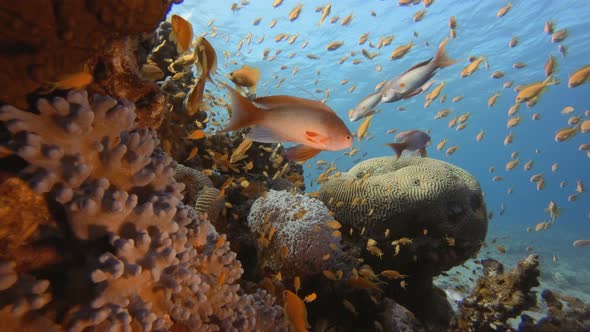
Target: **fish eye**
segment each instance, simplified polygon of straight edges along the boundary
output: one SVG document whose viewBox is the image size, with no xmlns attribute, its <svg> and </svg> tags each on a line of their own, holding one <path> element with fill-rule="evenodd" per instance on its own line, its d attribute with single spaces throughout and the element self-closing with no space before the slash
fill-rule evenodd
<svg viewBox="0 0 590 332">
<path fill-rule="evenodd" d="M 347 140 L 351 139 L 351 136 L 347 135 L 346 138 Z"/>
</svg>

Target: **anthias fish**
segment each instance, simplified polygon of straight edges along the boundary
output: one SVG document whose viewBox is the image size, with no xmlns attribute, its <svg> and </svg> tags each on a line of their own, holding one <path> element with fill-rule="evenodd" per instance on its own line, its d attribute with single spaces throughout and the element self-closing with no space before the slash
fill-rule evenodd
<svg viewBox="0 0 590 332">
<path fill-rule="evenodd" d="M 381 101 L 386 103 L 393 102 L 403 99 L 409 98 L 422 92 L 422 86 L 436 74 L 437 69 L 449 66 L 457 62 L 456 60 L 449 58 L 445 52 L 445 48 L 448 41 L 448 37 L 439 44 L 438 51 L 434 58 L 424 61 L 413 66 L 399 76 L 389 81 L 385 85 L 383 95 Z"/>
<path fill-rule="evenodd" d="M 431 137 L 426 133 L 422 131 L 418 130 L 409 130 L 411 131 L 400 132 L 396 137 L 396 143 L 388 143 L 387 145 L 391 147 L 395 151 L 398 158 L 401 156 L 404 150 L 414 151 L 418 150 L 422 157 L 427 157 L 426 147 L 431 140 Z"/>
<path fill-rule="evenodd" d="M 297 97 L 280 95 L 263 97 L 255 99 L 251 102 L 234 89 L 226 85 L 231 97 L 232 114 L 229 125 L 222 132 L 231 131 L 247 127 L 252 127 L 247 137 L 253 141 L 266 143 L 291 142 L 300 144 L 285 151 L 287 159 L 298 161 L 304 161 L 311 158 L 323 150 L 334 151 L 350 148 L 353 142 L 353 136 L 344 123 L 331 108 L 321 102 Z"/>
</svg>

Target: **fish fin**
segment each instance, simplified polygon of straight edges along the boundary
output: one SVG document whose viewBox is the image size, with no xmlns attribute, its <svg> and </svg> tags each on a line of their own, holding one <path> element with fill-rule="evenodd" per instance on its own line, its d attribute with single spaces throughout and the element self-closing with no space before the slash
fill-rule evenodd
<svg viewBox="0 0 590 332">
<path fill-rule="evenodd" d="M 312 158 L 320 152 L 322 151 L 305 145 L 300 144 L 296 146 L 286 149 L 286 159 L 295 161 L 302 162 Z"/>
<path fill-rule="evenodd" d="M 416 64 L 411 67 L 404 72 L 399 76 L 401 76 L 417 68 L 427 65 L 433 59 L 431 58 L 429 59 L 424 61 Z"/>
<path fill-rule="evenodd" d="M 441 68 L 446 67 L 452 65 L 457 62 L 457 60 L 449 58 L 446 53 L 445 51 L 446 45 L 447 44 L 449 39 L 447 37 L 440 43 L 439 48 L 436 55 L 433 60 L 433 61 L 436 66 L 436 68 Z"/>
<path fill-rule="evenodd" d="M 255 125 L 259 123 L 263 119 L 264 115 L 263 111 L 258 108 L 245 97 L 237 91 L 226 84 L 225 85 L 230 94 L 232 113 L 230 121 L 227 127 L 220 132 L 226 132 Z"/>
<path fill-rule="evenodd" d="M 421 93 L 422 92 L 422 88 L 418 88 L 418 89 L 412 91 L 404 96 L 403 99 L 408 99 L 412 97 Z"/>
<path fill-rule="evenodd" d="M 317 143 L 317 139 L 319 134 L 316 132 L 310 131 L 306 131 L 305 136 L 306 140 L 312 143 Z"/>
<path fill-rule="evenodd" d="M 405 143 L 401 142 L 399 143 L 388 143 L 387 145 L 391 147 L 395 152 L 397 156 L 397 158 L 401 157 L 402 153 L 405 149 L 406 147 Z"/>
<path fill-rule="evenodd" d="M 315 137 L 319 135 L 317 132 L 310 131 L 306 131 L 306 135 L 311 137 Z"/>
<path fill-rule="evenodd" d="M 275 132 L 270 129 L 258 125 L 251 128 L 250 132 L 246 134 L 247 138 L 253 141 L 263 143 L 277 143 L 282 140 L 277 136 Z"/>
<path fill-rule="evenodd" d="M 554 77 L 554 75 L 550 75 L 545 79 L 543 83 L 546 86 L 553 85 L 557 85 L 561 82 L 560 81 L 559 79 Z"/>
<path fill-rule="evenodd" d="M 423 157 L 427 157 L 427 153 L 426 148 L 421 148 L 419 151 L 420 155 Z"/>
</svg>

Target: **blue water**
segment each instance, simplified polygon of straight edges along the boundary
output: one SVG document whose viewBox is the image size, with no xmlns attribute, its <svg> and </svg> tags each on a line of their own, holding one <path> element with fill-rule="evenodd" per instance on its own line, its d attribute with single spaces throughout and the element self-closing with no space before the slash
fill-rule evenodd
<svg viewBox="0 0 590 332">
<path fill-rule="evenodd" d="M 427 109 L 422 108 L 426 97 L 420 95 L 398 103 L 380 105 L 381 112 L 374 116 L 369 132 L 375 138 L 354 143 L 361 151 L 353 157 L 344 156 L 342 152 L 323 152 L 304 167 L 309 192 L 318 188 L 311 182 L 322 172 L 314 167 L 316 160 L 334 161 L 340 171 L 347 171 L 364 152 L 368 154 L 362 159 L 393 154 L 385 144 L 394 138 L 386 133 L 389 128 L 430 130 L 433 144 L 428 150 L 429 156 L 450 162 L 471 172 L 482 184 L 489 210 L 496 214 L 491 222 L 487 241 L 495 238 L 508 249 L 506 254 L 499 254 L 492 245 L 482 250 L 481 256 L 494 256 L 510 264 L 528 254 L 525 248 L 531 246 L 542 258 L 544 284 L 581 295 L 590 295 L 590 274 L 586 272 L 590 262 L 590 248 L 572 246 L 573 240 L 590 237 L 590 193 L 581 193 L 575 202 L 568 202 L 567 197 L 575 191 L 576 180 L 581 179 L 590 191 L 590 156 L 577 148 L 581 143 L 590 143 L 590 134 L 579 134 L 568 142 L 554 142 L 556 130 L 566 127 L 569 116 L 560 113 L 565 106 L 575 107 L 574 115 L 581 115 L 590 105 L 590 83 L 570 90 L 566 85 L 569 75 L 579 68 L 590 63 L 590 1 L 513 1 L 513 6 L 506 16 L 497 19 L 496 13 L 507 1 L 436 1 L 428 8 L 422 22 L 413 23 L 412 17 L 423 5 L 400 7 L 396 1 L 333 1 L 331 15 L 319 27 L 320 14 L 313 11 L 328 2 L 285 0 L 281 6 L 273 9 L 271 0 L 256 0 L 236 11 L 231 10 L 232 1 L 189 1 L 173 7 L 172 12 L 186 18 L 192 23 L 196 34 L 218 32 L 215 37 L 208 37 L 218 54 L 220 74 L 226 74 L 246 64 L 260 68 L 262 75 L 258 90 L 259 95 L 287 94 L 320 100 L 326 95 L 314 91 L 330 89 L 330 97 L 326 103 L 340 115 L 354 133 L 361 121 L 349 124 L 347 114 L 363 97 L 373 92 L 376 84 L 398 75 L 411 66 L 433 56 L 439 42 L 449 35 L 448 18 L 455 15 L 458 23 L 457 37 L 448 43 L 447 51 L 450 57 L 461 60 L 457 64 L 439 71 L 434 79 L 448 83 L 440 95 L 448 95 L 444 105 L 437 100 Z M 507 112 L 515 98 L 514 86 L 545 79 L 543 67 L 549 55 L 556 55 L 559 64 L 557 76 L 563 84 L 550 87 L 533 109 L 522 105 L 518 114 L 523 118 L 521 124 L 513 129 L 506 128 Z M 563 43 L 569 49 L 565 58 L 558 52 L 557 46 L 543 30 L 544 22 L 550 19 L 557 24 L 556 30 L 567 27 L 571 33 Z M 543 232 L 527 232 L 526 228 L 549 218 L 544 210 L 552 199 L 564 210 L 552 228 Z M 459 75 L 471 55 L 486 56 L 490 66 L 489 71 L 483 66 L 471 76 L 463 79 Z M 448 120 L 468 111 L 472 113 L 468 126 L 462 131 L 448 128 Z M 389 61 L 390 51 L 411 41 L 416 45 L 403 59 Z M 448 138 L 448 146 L 459 145 L 459 150 L 449 158 L 434 146 L 444 138 Z M 528 178 L 539 171 L 545 175 L 546 188 L 539 192 Z M 369 40 L 375 45 L 381 36 L 395 35 L 392 44 L 379 50 L 369 47 Z M 278 33 L 301 34 L 291 46 L 285 41 L 275 42 L 274 38 Z M 505 165 L 516 150 L 522 163 L 510 172 L 505 172 Z M 329 22 L 332 16 L 342 17 L 354 12 L 354 17 L 349 26 Z M 299 3 L 304 4 L 299 18 L 291 23 L 288 19 L 289 11 Z M 445 119 L 434 120 L 434 115 L 443 108 L 450 108 L 455 112 Z M 371 61 L 360 55 L 361 48 L 382 53 Z M 274 54 L 279 48 L 283 51 L 272 61 L 264 60 L 262 53 L 267 48 Z M 324 48 L 332 41 L 344 41 L 344 46 L 330 53 Z M 238 43 L 252 32 L 252 43 L 237 51 Z M 488 109 L 487 99 L 498 91 L 500 95 L 495 106 Z M 503 140 L 510 130 L 515 134 L 513 143 L 504 147 Z M 366 45 L 358 46 L 358 40 L 364 32 L 371 32 Z M 500 69 L 507 74 L 503 79 L 491 79 L 490 74 Z M 513 36 L 519 36 L 520 45 L 510 49 L 507 44 Z M 337 60 L 352 51 L 358 54 L 341 64 Z M 532 170 L 525 172 L 522 165 L 529 160 L 535 160 Z M 486 137 L 479 144 L 474 137 L 482 128 Z M 518 60 L 528 65 L 520 70 L 511 67 Z M 513 88 L 505 89 L 501 86 L 508 80 L 514 80 Z M 541 113 L 541 121 L 530 120 L 532 112 Z M 452 103 L 451 98 L 460 95 L 465 96 L 461 102 Z M 503 182 L 491 181 L 494 175 L 504 176 Z M 558 162 L 558 172 L 551 172 L 551 164 Z M 258 26 L 251 24 L 258 16 L 263 18 Z M 278 17 L 277 25 L 270 30 L 269 23 Z M 318 60 L 307 59 L 307 53 L 319 56 Z M 291 73 L 295 64 L 300 68 L 296 76 Z M 498 215 L 501 204 L 505 206 L 505 215 Z M 282 77 L 286 80 L 279 88 L 274 87 Z M 487 172 L 491 165 L 497 170 L 493 175 Z M 565 180 L 569 184 L 561 190 L 559 183 Z M 362 63 L 353 66 L 352 59 L 361 59 Z M 255 43 L 263 34 L 266 39 L 260 44 Z M 352 84 L 357 88 L 352 94 L 348 90 Z M 396 110 L 399 105 L 407 108 L 403 112 Z M 306 41 L 310 42 L 304 50 L 301 46 Z M 291 52 L 297 52 L 293 58 L 287 58 Z M 555 273 L 571 276 L 563 279 Z M 221 75 L 217 75 L 221 81 L 228 81 Z M 513 188 L 513 194 L 507 194 L 508 188 Z M 345 78 L 349 84 L 339 85 Z M 376 72 L 377 64 L 384 69 Z M 226 60 L 223 51 L 230 52 Z"/>
</svg>

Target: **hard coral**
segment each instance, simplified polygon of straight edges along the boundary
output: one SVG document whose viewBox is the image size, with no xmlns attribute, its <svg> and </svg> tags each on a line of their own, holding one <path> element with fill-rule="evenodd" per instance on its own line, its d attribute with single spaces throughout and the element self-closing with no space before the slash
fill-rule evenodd
<svg viewBox="0 0 590 332">
<path fill-rule="evenodd" d="M 287 277 L 292 277 L 296 275 L 303 277 L 321 274 L 323 270 L 334 268 L 343 257 L 340 245 L 340 234 L 334 234 L 335 230 L 327 224 L 334 219 L 321 201 L 299 194 L 295 194 L 285 191 L 270 190 L 265 196 L 261 197 L 255 201 L 248 216 L 248 224 L 251 230 L 258 238 L 258 248 L 259 266 L 276 272 L 280 272 Z M 274 235 L 270 236 L 271 228 L 274 229 Z"/>
<path fill-rule="evenodd" d="M 0 29 L 0 40 L 3 46 L 0 52 L 0 84 L 3 88 L 0 92 L 0 101 L 22 107 L 27 105 L 25 97 L 45 83 L 57 81 L 65 75 L 81 72 L 90 59 L 101 54 L 111 41 L 131 35 L 152 31 L 159 21 L 163 19 L 171 4 L 170 0 L 157 1 L 145 0 L 129 1 L 107 0 L 102 1 L 55 0 L 51 1 L 37 0 L 28 1 L 3 1 L 0 5 L 0 14 L 2 25 Z"/>
<path fill-rule="evenodd" d="M 98 329 L 129 329 L 133 326 L 142 330 L 164 330 L 173 326 L 203 331 L 216 330 L 266 330 L 277 327 L 282 311 L 265 292 L 258 291 L 250 295 L 244 293 L 237 282 L 243 269 L 223 236 L 218 234 L 204 215 L 197 217 L 195 210 L 181 202 L 184 185 L 174 180 L 174 161 L 157 147 L 159 142 L 153 130 L 134 128 L 134 104 L 96 95 L 89 101 L 85 91 L 71 91 L 66 98 L 40 99 L 37 105 L 39 114 L 29 113 L 10 106 L 0 108 L 0 118 L 15 137 L 7 146 L 30 164 L 22 173 L 36 193 L 48 193 L 64 206 L 69 227 L 78 240 L 84 240 L 89 250 L 82 252 L 86 256 L 82 265 L 55 275 L 60 277 L 39 280 L 33 275 L 19 274 L 15 280 L 10 268 L 3 268 L 0 297 L 11 301 L 0 303 L 0 310 L 11 310 L 15 328 L 22 325 L 23 320 L 49 320 L 75 332 L 91 327 Z M 87 297 L 67 293 L 76 289 L 84 289 Z M 58 285 L 69 277 L 77 286 Z M 67 299 L 75 299 L 70 303 L 62 303 Z M 65 317 L 62 322 L 54 317 Z"/>
<path fill-rule="evenodd" d="M 475 178 L 465 171 L 455 166 L 435 159 L 414 157 L 408 158 L 383 157 L 366 160 L 356 165 L 347 172 L 332 176 L 322 183 L 320 190 L 320 198 L 335 214 L 335 218 L 350 227 L 356 228 L 352 239 L 344 238 L 349 242 L 364 249 L 369 238 L 374 239 L 372 254 L 378 253 L 377 247 L 383 254 L 378 257 L 365 252 L 365 260 L 370 262 L 372 266 L 380 266 L 384 269 L 397 269 L 405 267 L 401 272 L 432 276 L 462 263 L 478 251 L 487 231 L 487 220 L 485 204 L 479 184 Z M 355 234 L 363 234 L 360 239 L 354 238 Z"/>
<path fill-rule="evenodd" d="M 215 224 L 220 212 L 224 205 L 224 198 L 220 190 L 214 187 L 212 181 L 203 173 L 201 171 L 178 164 L 176 167 L 175 178 L 177 181 L 185 184 L 185 203 L 193 206 L 198 213 L 207 213 L 210 221 Z"/>
<path fill-rule="evenodd" d="M 590 305 L 583 302 L 578 298 L 565 296 L 546 289 L 540 294 L 547 306 L 547 316 L 542 318 L 535 323 L 530 316 L 523 313 L 519 327 L 519 332 L 557 332 L 561 331 L 576 332 L 585 332 L 590 331 Z M 564 304 L 568 305 L 564 309 Z"/>
<path fill-rule="evenodd" d="M 503 331 L 509 329 L 508 319 L 516 317 L 526 310 L 536 306 L 536 293 L 531 289 L 539 285 L 539 279 L 540 274 L 538 256 L 531 255 L 519 262 L 516 268 L 506 273 L 502 273 L 502 265 L 498 263 L 485 265 L 484 275 L 478 279 L 477 283 L 471 294 L 459 305 L 459 312 L 450 330 L 455 331 Z"/>
</svg>

